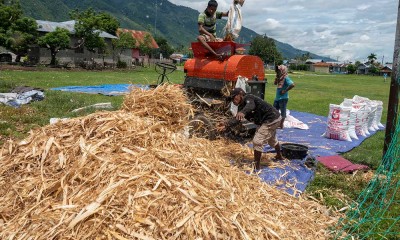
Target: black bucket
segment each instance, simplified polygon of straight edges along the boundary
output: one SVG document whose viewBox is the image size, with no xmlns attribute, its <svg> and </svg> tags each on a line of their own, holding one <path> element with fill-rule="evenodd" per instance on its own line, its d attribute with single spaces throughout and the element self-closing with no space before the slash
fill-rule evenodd
<svg viewBox="0 0 400 240">
<path fill-rule="evenodd" d="M 308 147 L 304 145 L 292 143 L 284 143 L 282 144 L 281 145 L 282 154 L 285 158 L 292 159 L 303 159 L 307 156 L 308 152 Z"/>
</svg>

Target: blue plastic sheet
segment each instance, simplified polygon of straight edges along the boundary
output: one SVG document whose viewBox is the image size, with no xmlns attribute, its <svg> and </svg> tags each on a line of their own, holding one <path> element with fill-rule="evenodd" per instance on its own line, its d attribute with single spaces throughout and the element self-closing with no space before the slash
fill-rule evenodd
<svg viewBox="0 0 400 240">
<path fill-rule="evenodd" d="M 86 93 L 95 94 L 101 94 L 110 96 L 121 95 L 128 93 L 131 88 L 141 88 L 147 90 L 150 88 L 149 85 L 133 84 L 103 84 L 105 85 L 87 86 L 70 86 L 54 88 L 50 89 L 53 90 L 65 91 L 74 92 Z"/>
<path fill-rule="evenodd" d="M 347 152 L 358 146 L 367 138 L 375 134 L 378 131 L 371 132 L 369 136 L 364 137 L 360 135 L 358 140 L 353 139 L 352 142 L 329 139 L 321 136 L 326 131 L 327 123 L 327 117 L 320 116 L 309 113 L 295 111 L 291 110 L 290 113 L 292 116 L 298 119 L 303 122 L 309 126 L 309 130 L 293 129 L 294 128 L 279 129 L 277 132 L 278 140 L 281 142 L 287 142 L 300 144 L 305 145 L 309 147 L 309 153 L 316 157 L 321 156 L 331 156 L 336 155 Z M 272 151 L 272 148 L 266 145 L 264 149 L 265 152 Z M 379 129 L 383 130 L 384 128 Z"/>
<path fill-rule="evenodd" d="M 316 161 L 311 167 L 306 167 L 306 158 L 315 160 L 320 156 L 332 156 L 341 153 L 347 152 L 358 146 L 367 138 L 376 133 L 376 131 L 365 137 L 359 136 L 359 140 L 353 140 L 352 142 L 329 139 L 321 136 L 326 131 L 327 123 L 327 117 L 320 116 L 308 113 L 292 111 L 291 109 L 290 114 L 294 117 L 305 123 L 309 126 L 308 130 L 295 129 L 291 128 L 280 129 L 277 131 L 277 135 L 280 142 L 287 142 L 300 144 L 308 146 L 309 148 L 308 156 L 304 159 L 291 160 L 287 165 L 282 163 L 282 167 L 274 168 L 262 167 L 261 171 L 259 175 L 262 180 L 267 183 L 285 191 L 290 194 L 296 196 L 302 193 L 313 179 L 315 175 L 315 169 Z M 264 147 L 264 152 L 274 152 L 275 150 L 266 144 Z"/>
<path fill-rule="evenodd" d="M 292 160 L 288 163 L 286 162 L 280 161 L 282 167 L 273 168 L 263 167 L 261 169 L 259 176 L 262 180 L 270 185 L 274 186 L 294 196 L 298 196 L 303 193 L 307 186 L 313 179 L 315 175 L 315 167 L 307 167 L 305 163 L 307 158 L 304 159 Z"/>
</svg>

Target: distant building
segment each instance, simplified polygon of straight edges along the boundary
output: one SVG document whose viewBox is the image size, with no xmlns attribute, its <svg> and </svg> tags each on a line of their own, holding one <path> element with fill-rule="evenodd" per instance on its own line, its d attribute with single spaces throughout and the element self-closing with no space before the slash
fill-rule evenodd
<svg viewBox="0 0 400 240">
<path fill-rule="evenodd" d="M 85 62 L 95 62 L 104 64 L 108 63 L 113 64 L 114 60 L 112 54 L 104 54 L 112 52 L 112 39 L 116 39 L 117 37 L 108 33 L 101 31 L 99 36 L 105 39 L 108 50 L 104 51 L 100 51 L 92 52 L 88 50 L 82 46 L 82 40 L 75 36 L 75 20 L 68 21 L 64 22 L 52 22 L 48 21 L 36 20 L 38 27 L 38 31 L 41 37 L 50 32 L 54 32 L 58 26 L 60 28 L 66 29 L 70 32 L 71 36 L 71 49 L 60 50 L 57 54 L 56 58 L 60 64 L 68 64 L 72 66 L 76 66 L 81 64 Z M 30 62 L 35 63 L 49 64 L 51 60 L 51 53 L 49 49 L 41 47 L 37 45 L 30 46 L 30 49 L 28 55 Z"/>
<path fill-rule="evenodd" d="M 368 63 L 364 63 L 360 64 L 357 68 L 356 73 L 359 74 L 369 74 L 370 64 Z"/>
<path fill-rule="evenodd" d="M 15 62 L 16 58 L 16 54 L 12 53 L 13 52 L 3 51 L 5 52 L 0 52 L 0 63 L 8 63 Z"/>
<path fill-rule="evenodd" d="M 311 71 L 319 73 L 331 73 L 332 71 L 332 64 L 330 63 L 320 62 L 318 62 L 311 65 Z"/>
<path fill-rule="evenodd" d="M 132 30 L 128 29 L 118 29 L 117 31 L 117 35 L 118 35 L 122 33 L 130 33 L 132 36 L 136 41 L 136 48 L 129 50 L 131 51 L 131 55 L 130 56 L 126 55 L 125 57 L 131 58 L 129 59 L 125 59 L 124 61 L 129 63 L 131 60 L 135 64 L 140 64 L 138 65 L 147 64 L 149 61 L 149 56 L 141 52 L 139 48 L 141 44 L 145 43 L 146 36 L 148 36 L 149 42 L 149 47 L 153 49 L 158 49 L 159 47 L 157 43 L 151 34 L 145 31 Z"/>
<path fill-rule="evenodd" d="M 334 63 L 336 64 L 332 64 L 331 69 L 331 73 L 340 74 L 346 74 L 348 73 L 347 68 L 348 64 L 342 63 Z"/>
<path fill-rule="evenodd" d="M 385 74 L 385 72 L 387 77 L 391 77 L 392 71 L 392 64 L 388 64 L 384 66 L 380 69 L 379 74 L 380 76 L 384 76 Z"/>
</svg>

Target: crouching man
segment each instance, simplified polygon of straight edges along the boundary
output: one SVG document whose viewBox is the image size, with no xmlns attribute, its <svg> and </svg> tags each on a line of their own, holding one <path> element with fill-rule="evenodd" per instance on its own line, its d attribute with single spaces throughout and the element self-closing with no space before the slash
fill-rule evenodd
<svg viewBox="0 0 400 240">
<path fill-rule="evenodd" d="M 267 143 L 276 150 L 276 160 L 282 160 L 283 158 L 281 152 L 280 145 L 276 135 L 276 129 L 280 126 L 281 118 L 279 111 L 275 109 L 272 105 L 260 98 L 251 94 L 247 94 L 240 88 L 236 88 L 231 92 L 230 99 L 234 105 L 238 106 L 238 112 L 236 116 L 225 123 L 221 124 L 217 127 L 217 131 L 223 131 L 237 124 L 244 119 L 251 121 L 260 126 L 257 130 L 253 139 L 254 159 L 255 169 L 260 170 L 260 163 L 263 150 L 263 145 Z"/>
</svg>

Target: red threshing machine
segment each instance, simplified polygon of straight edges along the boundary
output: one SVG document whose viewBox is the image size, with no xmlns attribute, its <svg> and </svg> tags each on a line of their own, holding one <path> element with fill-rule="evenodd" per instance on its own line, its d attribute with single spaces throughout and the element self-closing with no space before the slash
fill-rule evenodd
<svg viewBox="0 0 400 240">
<path fill-rule="evenodd" d="M 186 74 L 184 83 L 184 87 L 188 92 L 195 106 L 197 106 L 199 111 L 191 125 L 191 129 L 198 134 L 213 139 L 215 135 L 214 127 L 218 117 L 225 114 L 227 117 L 228 103 L 225 97 L 229 95 L 231 90 L 235 88 L 236 82 L 239 77 L 244 77 L 248 79 L 246 91 L 263 99 L 264 97 L 266 84 L 263 60 L 256 56 L 236 54 L 236 50 L 246 45 L 237 43 L 230 41 L 225 41 L 221 42 L 209 42 L 210 47 L 218 54 L 224 55 L 221 61 L 211 54 L 200 42 L 193 42 L 191 46 L 194 54 L 194 58 L 187 60 L 184 66 L 184 71 Z M 243 124 L 235 133 L 235 135 L 241 133 L 246 136 L 254 134 L 256 126 L 253 123 L 249 122 Z"/>
<path fill-rule="evenodd" d="M 184 66 L 184 71 L 186 74 L 184 85 L 185 88 L 192 89 L 197 92 L 213 92 L 219 94 L 225 87 L 228 91 L 233 89 L 239 76 L 249 79 L 248 83 L 250 87 L 250 93 L 251 93 L 264 99 L 265 85 L 266 81 L 265 80 L 264 65 L 262 61 L 259 57 L 250 55 L 242 55 L 236 54 L 236 49 L 245 46 L 244 44 L 240 44 L 230 41 L 226 41 L 222 42 L 211 42 L 207 43 L 215 50 L 215 52 L 224 56 L 223 60 L 219 60 L 214 57 L 204 48 L 200 42 L 193 42 L 191 46 L 195 58 L 187 60 Z"/>
</svg>

